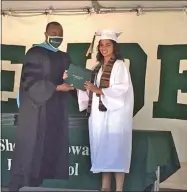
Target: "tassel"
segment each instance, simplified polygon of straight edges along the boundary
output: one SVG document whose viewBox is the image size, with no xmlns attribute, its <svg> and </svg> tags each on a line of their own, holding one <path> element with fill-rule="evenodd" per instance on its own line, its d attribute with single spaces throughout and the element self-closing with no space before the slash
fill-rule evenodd
<svg viewBox="0 0 187 192">
<path fill-rule="evenodd" d="M 89 47 L 86 54 L 86 56 L 87 58 L 89 54 L 92 53 L 93 53 L 94 42 L 96 37 L 96 34 L 95 34 Z"/>
</svg>

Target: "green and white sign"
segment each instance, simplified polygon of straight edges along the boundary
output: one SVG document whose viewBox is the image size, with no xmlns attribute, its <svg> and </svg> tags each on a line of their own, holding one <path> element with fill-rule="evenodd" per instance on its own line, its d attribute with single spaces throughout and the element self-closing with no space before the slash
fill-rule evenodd
<svg viewBox="0 0 187 192">
<path fill-rule="evenodd" d="M 44 39 L 44 33 L 47 22 L 52 21 L 58 21 L 63 25 L 64 31 L 64 40 L 61 47 L 64 51 L 68 52 L 71 57 L 73 63 L 80 66 L 90 68 L 95 64 L 96 49 L 98 40 L 97 37 L 94 46 L 94 53 L 87 58 L 85 56 L 86 52 L 93 37 L 94 32 L 99 29 L 112 29 L 123 32 L 119 38 L 119 46 L 126 63 L 129 67 L 134 88 L 135 102 L 133 128 L 138 132 L 138 136 L 134 136 L 134 144 L 132 172 L 128 177 L 126 184 L 126 189 L 140 190 L 147 186 L 146 182 L 150 181 L 154 176 L 150 174 L 150 170 L 151 164 L 140 168 L 139 165 L 144 165 L 143 154 L 148 154 L 148 143 L 151 141 L 157 141 L 154 143 L 162 143 L 161 148 L 154 148 L 154 152 L 149 156 L 153 163 L 157 158 L 154 156 L 158 151 L 162 151 L 159 157 L 166 157 L 167 152 L 171 152 L 174 147 L 172 142 L 163 144 L 161 140 L 148 139 L 153 130 L 167 131 L 171 131 L 179 158 L 180 162 L 187 163 L 187 66 L 187 15 L 179 12 L 155 13 L 149 12 L 138 16 L 131 12 L 130 13 L 102 14 L 61 16 L 57 15 L 30 17 L 23 18 L 7 16 L 2 18 L 2 53 L 1 57 L 2 63 L 1 80 L 2 78 L 1 89 L 2 93 L 1 102 L 2 113 L 11 114 L 17 113 L 16 97 L 19 87 L 22 64 L 25 53 L 34 43 L 41 43 Z M 83 126 L 81 118 L 84 118 L 84 114 L 78 111 L 78 105 L 76 100 L 71 95 L 69 98 L 69 112 L 71 116 L 79 116 L 80 126 L 72 128 L 70 138 L 70 182 L 62 185 L 68 186 L 80 187 L 77 182 L 83 182 L 88 183 L 92 180 L 94 186 L 98 186 L 99 180 L 99 176 L 90 174 L 90 168 L 87 124 L 85 119 Z M 2 128 L 1 148 L 2 154 L 2 173 L 3 183 L 7 185 L 9 178 L 12 151 L 15 144 L 15 131 L 16 127 L 12 126 L 8 118 L 15 118 L 10 116 L 4 116 L 4 124 Z M 54 181 L 52 185 L 59 186 L 61 185 Z M 140 134 L 146 135 L 150 129 L 150 134 L 145 137 Z M 145 174 L 149 175 L 149 179 L 144 178 Z M 186 178 L 187 176 L 182 174 L 180 178 Z M 167 163 L 168 159 L 159 161 Z M 139 133 L 144 129 L 146 133 Z M 133 180 L 134 188 L 130 184 Z M 160 135 L 158 138 L 166 139 Z M 181 185 L 186 186 L 186 181 Z M 85 185 L 85 189 L 90 187 Z M 136 158 L 140 161 L 135 162 Z M 141 151 L 141 155 L 137 152 Z M 155 137 L 158 135 L 154 133 Z M 147 149 L 147 151 L 140 150 Z M 168 147 L 162 147 L 168 145 Z"/>
</svg>

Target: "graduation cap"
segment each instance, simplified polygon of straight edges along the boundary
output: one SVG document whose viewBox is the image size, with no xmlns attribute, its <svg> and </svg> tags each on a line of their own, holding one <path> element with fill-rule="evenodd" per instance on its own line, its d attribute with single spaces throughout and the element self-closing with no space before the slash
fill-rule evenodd
<svg viewBox="0 0 187 192">
<path fill-rule="evenodd" d="M 90 45 L 87 51 L 86 56 L 87 58 L 89 54 L 92 53 L 93 53 L 93 49 L 96 36 L 98 36 L 100 40 L 105 40 L 107 39 L 112 40 L 116 42 L 117 42 L 117 38 L 121 35 L 122 32 L 115 31 L 111 30 L 100 30 L 96 32 L 95 32 L 94 36 Z"/>
</svg>

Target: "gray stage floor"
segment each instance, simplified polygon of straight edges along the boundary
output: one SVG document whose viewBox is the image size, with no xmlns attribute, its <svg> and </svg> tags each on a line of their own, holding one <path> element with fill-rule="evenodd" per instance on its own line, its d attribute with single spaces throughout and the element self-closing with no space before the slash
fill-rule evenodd
<svg viewBox="0 0 187 192">
<path fill-rule="evenodd" d="M 77 190 L 73 189 L 67 189 L 51 188 L 35 187 L 24 187 L 20 189 L 20 192 L 38 192 L 42 191 L 49 192 L 67 191 L 68 192 L 96 192 L 99 190 L 81 190 L 75 189 Z M 170 189 L 162 189 L 164 188 L 160 189 L 160 192 L 164 192 L 168 191 L 169 192 L 169 191 L 174 192 L 186 192 L 186 190 Z M 1 192 L 8 192 L 8 189 L 7 188 L 3 188 L 2 187 Z"/>
<path fill-rule="evenodd" d="M 75 189 L 77 190 L 73 189 L 67 189 L 51 188 L 35 187 L 24 187 L 22 188 L 18 191 L 23 192 L 38 192 L 42 191 L 51 192 L 66 191 L 71 192 L 81 192 L 79 191 L 86 192 L 96 192 L 99 190 L 81 190 Z M 0 191 L 4 192 L 8 192 L 8 189 L 6 188 L 2 188 L 2 190 Z"/>
</svg>

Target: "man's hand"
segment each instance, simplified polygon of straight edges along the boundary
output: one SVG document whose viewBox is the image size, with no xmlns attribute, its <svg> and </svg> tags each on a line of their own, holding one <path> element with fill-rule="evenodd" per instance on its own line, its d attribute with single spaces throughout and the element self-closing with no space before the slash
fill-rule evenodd
<svg viewBox="0 0 187 192">
<path fill-rule="evenodd" d="M 64 81 L 66 79 L 67 79 L 68 76 L 67 71 L 66 69 L 65 72 L 64 72 L 62 77 Z"/>
<path fill-rule="evenodd" d="M 74 90 L 73 85 L 68 84 L 64 83 L 62 84 L 57 86 L 56 89 L 58 91 L 63 91 L 67 92 L 73 90 L 73 88 Z"/>
</svg>

